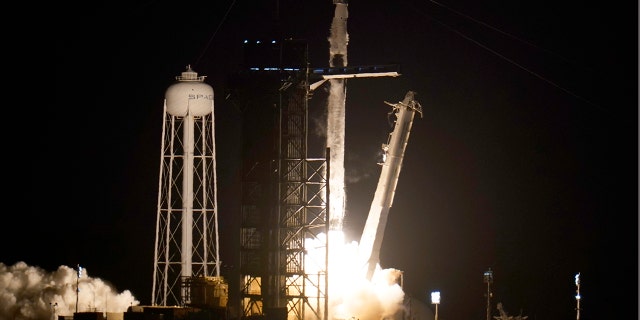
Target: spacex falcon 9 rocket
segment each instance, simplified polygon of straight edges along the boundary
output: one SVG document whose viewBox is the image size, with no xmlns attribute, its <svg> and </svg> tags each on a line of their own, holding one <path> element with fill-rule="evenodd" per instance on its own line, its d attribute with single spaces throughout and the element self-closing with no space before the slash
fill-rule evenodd
<svg viewBox="0 0 640 320">
<path fill-rule="evenodd" d="M 414 99 L 415 93 L 409 90 L 402 102 L 394 104 L 384 102 L 393 108 L 392 112 L 396 117 L 394 130 L 390 133 L 388 143 L 381 145 L 384 152 L 384 159 L 377 187 L 359 244 L 358 253 L 360 261 L 365 268 L 367 280 L 371 280 L 378 265 L 381 246 L 390 208 L 391 208 L 400 172 L 414 117 L 417 111 L 422 117 L 422 106 Z"/>
</svg>

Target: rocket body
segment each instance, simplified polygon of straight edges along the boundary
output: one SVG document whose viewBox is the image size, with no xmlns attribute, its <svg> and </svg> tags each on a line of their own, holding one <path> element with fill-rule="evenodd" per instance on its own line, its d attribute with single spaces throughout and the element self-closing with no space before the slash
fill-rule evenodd
<svg viewBox="0 0 640 320">
<path fill-rule="evenodd" d="M 402 102 L 393 105 L 396 118 L 394 130 L 390 134 L 388 143 L 382 145 L 386 156 L 382 166 L 380 177 L 360 241 L 358 252 L 360 260 L 366 271 L 366 276 L 370 281 L 379 263 L 380 252 L 389 212 L 392 205 L 399 176 L 414 117 L 416 112 L 421 112 L 421 107 L 414 100 L 414 92 L 409 91 Z"/>
</svg>

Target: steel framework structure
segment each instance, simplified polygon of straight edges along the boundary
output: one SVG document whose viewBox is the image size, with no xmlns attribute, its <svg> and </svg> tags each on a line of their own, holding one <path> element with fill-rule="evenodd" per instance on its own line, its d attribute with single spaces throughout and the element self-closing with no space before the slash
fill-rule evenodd
<svg viewBox="0 0 640 320">
<path fill-rule="evenodd" d="M 163 126 L 156 229 L 154 275 L 152 294 L 152 304 L 163 306 L 184 306 L 190 304 L 188 288 L 184 288 L 185 279 L 194 276 L 204 277 L 219 276 L 218 231 L 217 217 L 215 141 L 213 101 L 210 114 L 200 116 L 177 116 L 168 114 L 166 103 L 163 119 Z"/>
<path fill-rule="evenodd" d="M 325 319 L 328 309 L 326 294 L 327 285 L 328 182 L 327 178 L 328 162 L 326 158 L 308 158 L 307 149 L 309 84 L 307 68 L 258 72 L 251 74 L 253 82 L 257 77 L 259 85 L 269 87 L 258 101 L 259 106 L 244 110 L 243 132 L 254 131 L 243 137 L 243 165 L 240 261 L 240 306 L 243 318 L 260 318 L 284 320 Z M 312 251 L 319 254 L 319 259 L 312 261 L 308 255 Z M 303 55 L 306 62 L 306 43 Z M 253 137 L 264 142 L 251 141 Z M 260 122 L 264 128 L 258 129 Z"/>
</svg>

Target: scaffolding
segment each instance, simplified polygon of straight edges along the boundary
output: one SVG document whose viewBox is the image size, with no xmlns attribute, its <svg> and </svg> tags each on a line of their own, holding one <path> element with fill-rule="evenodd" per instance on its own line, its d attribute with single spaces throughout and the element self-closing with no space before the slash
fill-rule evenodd
<svg viewBox="0 0 640 320">
<path fill-rule="evenodd" d="M 241 86 L 244 91 L 240 96 L 243 107 L 243 138 L 242 193 L 240 237 L 240 309 L 242 318 L 275 319 L 279 320 L 326 319 L 327 307 L 327 244 L 328 222 L 327 202 L 328 182 L 326 176 L 328 162 L 326 158 L 309 158 L 307 152 L 308 116 L 308 101 L 310 97 L 307 62 L 307 46 L 305 41 L 288 40 L 276 43 L 250 44 L 249 50 L 256 54 L 248 56 L 262 57 L 260 61 L 248 61 Z M 315 261 L 310 260 L 307 252 L 320 250 L 321 258 Z M 270 56 L 275 57 L 272 61 L 263 59 Z"/>
</svg>

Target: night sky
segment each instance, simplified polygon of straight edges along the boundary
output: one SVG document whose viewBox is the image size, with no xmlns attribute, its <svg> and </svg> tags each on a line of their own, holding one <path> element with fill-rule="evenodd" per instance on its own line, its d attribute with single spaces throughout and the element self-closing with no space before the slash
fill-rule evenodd
<svg viewBox="0 0 640 320">
<path fill-rule="evenodd" d="M 347 81 L 346 155 L 347 209 L 345 227 L 349 239 L 358 240 L 378 182 L 380 146 L 392 129 L 386 120 L 390 108 L 383 101 L 398 102 L 412 89 L 423 108 L 423 117 L 414 121 L 381 251 L 381 267 L 404 270 L 404 292 L 430 304 L 430 291 L 441 290 L 440 320 L 479 320 L 485 317 L 483 272 L 490 268 L 494 271 L 493 309 L 499 301 L 510 315 L 526 315 L 531 320 L 576 319 L 574 274 L 581 272 L 581 319 L 638 318 L 638 3 L 514 1 L 353 1 L 349 3 L 348 65 L 400 64 L 400 78 L 351 79 Z M 8 265 L 20 261 L 49 270 L 79 264 L 121 290 L 128 289 L 143 304 L 150 304 L 153 278 L 153 259 L 164 92 L 188 64 L 215 89 L 218 176 L 223 272 L 233 269 L 238 239 L 231 229 L 239 212 L 239 151 L 240 110 L 226 98 L 228 76 L 241 67 L 242 39 L 294 38 L 308 40 L 311 67 L 329 66 L 329 30 L 335 5 L 329 0 L 280 1 L 278 11 L 275 1 L 184 1 L 109 2 L 77 15 L 65 14 L 55 26 L 55 98 L 38 120 L 37 156 L 30 158 L 30 181 L 21 202 L 30 214 L 15 215 L 15 228 L 3 228 L 0 261 Z M 312 125 L 326 103 L 326 86 L 317 89 L 310 102 Z M 312 145 L 310 157 L 323 157 L 323 145 Z M 16 236 L 26 237 L 24 229 L 35 241 L 16 241 Z"/>
</svg>

